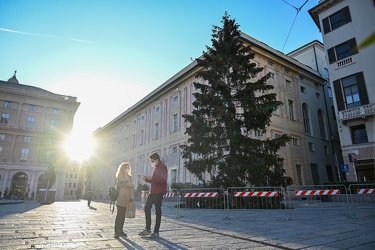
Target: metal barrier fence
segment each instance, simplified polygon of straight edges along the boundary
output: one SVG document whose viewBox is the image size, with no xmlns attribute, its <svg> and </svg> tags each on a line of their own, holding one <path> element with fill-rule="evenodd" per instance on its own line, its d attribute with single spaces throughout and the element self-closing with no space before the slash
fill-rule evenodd
<svg viewBox="0 0 375 250">
<path fill-rule="evenodd" d="M 237 210 L 260 209 L 285 209 L 285 189 L 282 187 L 231 187 L 226 190 L 227 200 L 227 215 L 224 219 L 230 219 L 229 212 L 231 210 Z"/>
<path fill-rule="evenodd" d="M 218 188 L 200 188 L 196 189 L 183 189 L 179 190 L 181 197 L 180 210 L 185 208 L 192 209 L 224 209 L 225 205 L 225 198 L 223 190 Z"/>
<path fill-rule="evenodd" d="M 374 209 L 375 207 L 375 183 L 370 183 L 368 184 L 353 184 L 349 185 L 349 192 L 351 205 L 352 207 L 351 212 L 351 216 L 355 218 L 356 218 L 355 213 L 355 211 L 357 211 L 361 209 Z"/>
<path fill-rule="evenodd" d="M 287 212 L 286 216 L 288 220 L 292 219 L 291 214 L 293 210 L 304 209 L 348 209 L 349 217 L 351 217 L 351 209 L 350 209 L 348 193 L 346 187 L 343 185 L 309 185 L 305 186 L 291 186 L 287 187 Z"/>
</svg>

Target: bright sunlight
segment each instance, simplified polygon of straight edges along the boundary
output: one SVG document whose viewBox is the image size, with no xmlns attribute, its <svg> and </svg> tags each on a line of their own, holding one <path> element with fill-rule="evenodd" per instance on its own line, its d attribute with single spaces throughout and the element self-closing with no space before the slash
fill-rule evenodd
<svg viewBox="0 0 375 250">
<path fill-rule="evenodd" d="M 70 158 L 74 160 L 82 162 L 82 161 L 87 160 L 90 156 L 95 147 L 95 144 L 91 134 L 87 134 L 75 132 L 66 138 L 64 147 Z"/>
</svg>

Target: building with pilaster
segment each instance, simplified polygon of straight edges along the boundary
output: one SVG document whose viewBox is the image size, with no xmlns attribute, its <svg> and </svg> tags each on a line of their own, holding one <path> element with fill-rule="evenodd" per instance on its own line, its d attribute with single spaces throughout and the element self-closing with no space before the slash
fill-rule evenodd
<svg viewBox="0 0 375 250">
<path fill-rule="evenodd" d="M 80 104 L 75 97 L 57 94 L 48 91 L 34 86 L 20 84 L 15 75 L 7 81 L 0 81 L 0 112 L 1 116 L 0 127 L 0 191 L 10 193 L 16 197 L 21 198 L 32 198 L 36 196 L 40 188 L 46 188 L 43 182 L 43 176 L 49 167 L 54 166 L 56 173 L 56 180 L 54 184 L 51 188 L 57 191 L 55 199 L 60 200 L 72 197 L 76 198 L 75 194 L 66 193 L 65 190 L 69 187 L 69 183 L 65 182 L 71 177 L 74 181 L 74 174 L 71 175 L 72 166 L 65 152 L 63 145 L 66 136 L 71 132 L 74 116 Z M 78 183 L 78 176 L 76 176 L 76 183 Z M 78 167 L 76 171 L 78 175 Z"/>
<path fill-rule="evenodd" d="M 169 185 L 177 182 L 199 184 L 199 180 L 187 170 L 181 157 L 180 146 L 187 143 L 188 138 L 185 132 L 188 125 L 181 116 L 192 112 L 195 88 L 192 82 L 201 81 L 194 76 L 200 69 L 194 61 L 186 67 L 134 105 L 103 127 L 96 130 L 94 134 L 98 147 L 87 165 L 90 174 L 87 180 L 88 189 L 92 189 L 94 193 L 106 196 L 109 188 L 114 185 L 115 173 L 120 163 L 124 161 L 130 162 L 134 181 L 136 186 L 145 184 L 142 179 L 142 175 L 149 175 L 152 170 L 148 158 L 151 153 L 158 152 L 169 171 L 168 180 Z M 271 126 L 264 131 L 251 131 L 251 136 L 260 139 L 273 138 L 285 133 L 291 136 L 292 140 L 284 147 L 280 149 L 279 154 L 285 159 L 284 164 L 287 175 L 293 178 L 294 183 L 299 185 L 314 184 L 319 184 L 330 181 L 338 181 L 338 174 L 334 167 L 333 152 L 330 142 L 326 110 L 323 103 L 325 79 L 315 70 L 247 35 L 242 32 L 242 38 L 246 45 L 251 45 L 255 56 L 253 60 L 259 67 L 263 67 L 260 77 L 270 73 L 269 83 L 275 86 L 273 90 L 277 95 L 277 100 L 284 103 L 279 109 L 275 111 L 271 119 Z M 305 117 L 303 111 L 303 104 L 308 105 L 311 115 Z M 301 86 L 305 86 L 307 99 L 301 99 Z M 315 138 L 309 137 L 305 130 L 308 125 L 310 134 L 320 135 Z M 320 109 L 321 119 L 317 119 Z M 320 133 L 325 133 L 323 140 Z M 209 179 L 208 175 L 203 178 Z"/>
</svg>

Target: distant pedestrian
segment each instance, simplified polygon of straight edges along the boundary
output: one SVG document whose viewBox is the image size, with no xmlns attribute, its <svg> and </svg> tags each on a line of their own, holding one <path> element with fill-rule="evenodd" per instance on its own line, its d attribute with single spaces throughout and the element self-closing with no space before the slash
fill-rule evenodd
<svg viewBox="0 0 375 250">
<path fill-rule="evenodd" d="M 86 196 L 87 200 L 87 205 L 90 207 L 93 195 L 92 190 L 89 190 L 89 191 Z"/>
<path fill-rule="evenodd" d="M 151 176 L 144 176 L 143 178 L 146 182 L 151 183 L 151 186 L 149 194 L 147 198 L 146 204 L 144 208 L 146 223 L 145 230 L 139 233 L 140 236 L 150 235 L 150 237 L 159 237 L 159 232 L 161 221 L 161 217 L 162 213 L 161 208 L 163 196 L 166 192 L 167 186 L 168 171 L 166 165 L 160 161 L 160 156 L 156 153 L 154 153 L 149 156 L 151 163 L 153 167 L 153 171 Z M 151 233 L 151 209 L 154 204 L 155 207 L 156 219 L 154 227 L 154 231 L 155 232 Z"/>
<path fill-rule="evenodd" d="M 114 238 L 119 238 L 119 236 L 128 236 L 123 230 L 125 220 L 125 216 L 126 210 L 128 203 L 134 201 L 134 184 L 132 180 L 130 163 L 124 162 L 120 164 L 116 173 L 117 190 L 119 190 L 119 195 L 116 202 L 117 212 L 114 229 L 115 233 L 114 234 Z"/>
</svg>

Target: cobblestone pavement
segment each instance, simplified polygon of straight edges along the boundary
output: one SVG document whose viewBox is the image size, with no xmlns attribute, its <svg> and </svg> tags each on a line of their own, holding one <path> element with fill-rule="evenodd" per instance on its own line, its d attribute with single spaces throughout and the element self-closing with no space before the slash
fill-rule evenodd
<svg viewBox="0 0 375 250">
<path fill-rule="evenodd" d="M 375 249 L 375 207 L 356 210 L 355 218 L 348 218 L 348 210 L 328 210 L 316 209 L 291 211 L 288 215 L 284 210 L 263 210 L 231 211 L 198 209 L 194 210 L 183 209 L 178 210 L 164 203 L 162 221 L 159 238 L 140 237 L 137 233 L 144 229 L 145 221 L 142 211 L 138 211 L 135 219 L 126 219 L 125 227 L 128 237 L 113 238 L 113 228 L 115 217 L 109 210 L 108 201 L 93 201 L 90 208 L 85 200 L 76 201 L 56 202 L 49 205 L 41 205 L 34 201 L 27 201 L 23 203 L 0 205 L 0 249 L 263 249 Z M 153 214 L 152 220 L 154 224 L 155 219 Z M 138 203 L 138 209 L 142 208 Z"/>
</svg>

